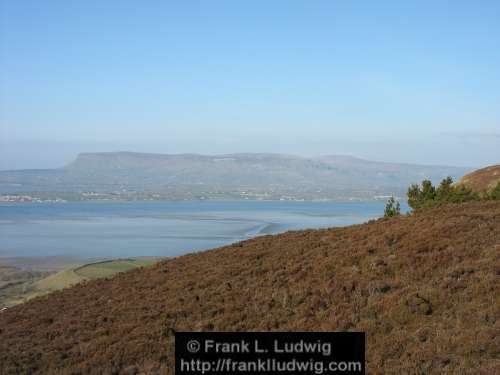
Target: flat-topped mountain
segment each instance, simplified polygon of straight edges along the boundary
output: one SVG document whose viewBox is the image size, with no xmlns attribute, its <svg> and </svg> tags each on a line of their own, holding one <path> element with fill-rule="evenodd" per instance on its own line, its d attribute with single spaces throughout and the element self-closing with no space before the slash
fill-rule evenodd
<svg viewBox="0 0 500 375">
<path fill-rule="evenodd" d="M 469 173 L 462 177 L 458 183 L 464 185 L 469 188 L 476 192 L 480 193 L 484 193 L 490 191 L 495 188 L 500 181 L 500 165 L 492 165 Z"/>
<path fill-rule="evenodd" d="M 203 330 L 208 331 L 342 331 L 347 330 L 366 331 L 367 374 L 440 374 L 488 375 L 500 373 L 499 353 L 500 291 L 500 202 L 490 201 L 441 206 L 390 219 L 381 219 L 352 227 L 289 232 L 280 235 L 260 237 L 221 248 L 167 260 L 154 266 L 123 273 L 111 278 L 92 281 L 33 300 L 0 313 L 0 373 L 5 374 L 173 374 L 174 346 L 173 331 Z"/>
<path fill-rule="evenodd" d="M 232 154 L 211 156 L 191 154 L 168 155 L 125 152 L 106 153 L 82 153 L 68 166 L 52 170 L 42 170 L 6 171 L 0 172 L 0 193 L 52 191 L 61 192 L 74 192 L 158 194 L 163 198 L 182 199 L 210 199 L 215 198 L 246 199 L 347 199 L 351 198 L 370 199 L 376 195 L 403 194 L 408 185 L 426 178 L 436 182 L 449 175 L 457 179 L 468 170 L 462 167 L 430 166 L 374 162 L 347 156 L 328 156 L 312 158 L 278 154 Z"/>
</svg>

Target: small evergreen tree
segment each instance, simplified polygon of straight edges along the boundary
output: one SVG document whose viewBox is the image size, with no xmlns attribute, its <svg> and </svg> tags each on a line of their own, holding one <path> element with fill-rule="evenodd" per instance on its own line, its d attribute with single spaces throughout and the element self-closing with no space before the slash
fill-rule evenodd
<svg viewBox="0 0 500 375">
<path fill-rule="evenodd" d="M 453 188 L 453 193 L 450 200 L 449 201 L 453 203 L 460 203 L 477 200 L 481 200 L 479 194 L 474 192 L 470 189 L 466 187 L 463 185 L 458 185 Z"/>
<path fill-rule="evenodd" d="M 409 206 L 413 209 L 418 209 L 441 203 L 460 203 L 484 199 L 500 199 L 500 184 L 491 192 L 484 197 L 461 184 L 459 185 L 453 185 L 453 179 L 448 177 L 443 179 L 437 189 L 433 186 L 431 180 L 424 180 L 420 186 L 415 184 L 411 185 L 407 193 Z M 493 198 L 498 196 L 499 198 Z"/>
<path fill-rule="evenodd" d="M 451 201 L 454 191 L 454 187 L 452 186 L 453 182 L 453 180 L 449 175 L 448 177 L 442 180 L 438 188 L 436 189 L 435 200 L 443 202 L 446 202 Z"/>
<path fill-rule="evenodd" d="M 421 207 L 422 205 L 422 192 L 418 184 L 412 184 L 408 189 L 407 193 L 408 201 L 408 205 L 413 209 L 417 209 Z"/>
<path fill-rule="evenodd" d="M 422 198 L 424 202 L 429 202 L 435 199 L 436 194 L 436 190 L 431 181 L 429 180 L 424 180 L 422 183 Z"/>
<path fill-rule="evenodd" d="M 384 213 L 384 217 L 390 217 L 399 216 L 400 214 L 400 204 L 399 202 L 395 200 L 393 196 L 391 196 L 388 201 L 385 207 Z"/>
<path fill-rule="evenodd" d="M 420 186 L 416 184 L 412 184 L 408 190 L 407 194 L 408 198 L 408 202 L 409 206 L 413 209 L 418 209 L 428 205 L 432 204 L 435 198 L 436 194 L 436 190 L 431 181 L 429 180 L 423 180 L 420 188 Z"/>
</svg>

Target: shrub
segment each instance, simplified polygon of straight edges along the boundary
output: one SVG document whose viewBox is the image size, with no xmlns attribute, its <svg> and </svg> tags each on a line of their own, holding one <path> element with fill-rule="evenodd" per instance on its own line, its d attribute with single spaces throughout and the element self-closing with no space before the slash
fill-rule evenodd
<svg viewBox="0 0 500 375">
<path fill-rule="evenodd" d="M 436 195 L 436 190 L 432 184 L 431 180 L 423 180 L 420 188 L 420 186 L 416 184 L 411 185 L 407 192 L 409 206 L 413 209 L 421 208 L 433 202 Z"/>
<path fill-rule="evenodd" d="M 489 199 L 494 200 L 500 200 L 500 182 L 498 182 L 496 186 L 488 195 Z"/>
<path fill-rule="evenodd" d="M 412 184 L 409 188 L 407 192 L 408 204 L 412 209 L 417 209 L 421 207 L 422 205 L 422 200 L 421 191 L 420 187 L 416 184 Z"/>
<path fill-rule="evenodd" d="M 453 194 L 454 189 L 452 185 L 453 184 L 453 180 L 452 178 L 448 176 L 448 177 L 442 180 L 439 186 L 436 191 L 435 199 L 439 201 L 449 201 Z"/>
<path fill-rule="evenodd" d="M 384 213 L 384 217 L 390 217 L 399 216 L 400 214 L 400 203 L 395 200 L 394 197 L 390 197 L 385 207 Z"/>
<path fill-rule="evenodd" d="M 469 201 L 473 201 L 480 200 L 480 197 L 478 193 L 476 193 L 472 192 L 472 190 L 462 185 L 457 185 L 459 186 L 454 187 L 453 192 L 449 200 L 447 201 L 454 203 L 461 203 Z"/>
<path fill-rule="evenodd" d="M 423 180 L 421 186 L 415 184 L 411 185 L 407 192 L 408 202 L 409 206 L 413 209 L 417 209 L 441 203 L 461 203 L 469 201 L 480 200 L 480 195 L 468 188 L 462 185 L 453 186 L 453 178 L 449 177 L 443 179 L 437 189 L 433 186 L 431 180 Z M 498 187 L 498 192 L 494 193 L 500 196 L 500 187 Z M 492 200 L 496 198 L 488 198 Z"/>
</svg>

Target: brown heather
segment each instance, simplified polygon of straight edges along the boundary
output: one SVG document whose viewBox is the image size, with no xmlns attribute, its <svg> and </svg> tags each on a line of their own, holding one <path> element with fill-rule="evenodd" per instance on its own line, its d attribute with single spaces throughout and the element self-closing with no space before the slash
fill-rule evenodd
<svg viewBox="0 0 500 375">
<path fill-rule="evenodd" d="M 281 330 L 342 331 L 367 331 L 367 374 L 454 374 L 492 375 L 500 372 L 500 202 L 475 202 L 460 205 L 440 206 L 406 216 L 380 220 L 345 228 L 289 232 L 281 235 L 261 237 L 221 248 L 165 261 L 151 267 L 120 274 L 110 279 L 97 280 L 39 298 L 0 314 L 0 373 L 97 374 L 172 374 L 174 330 L 260 331 Z"/>
</svg>

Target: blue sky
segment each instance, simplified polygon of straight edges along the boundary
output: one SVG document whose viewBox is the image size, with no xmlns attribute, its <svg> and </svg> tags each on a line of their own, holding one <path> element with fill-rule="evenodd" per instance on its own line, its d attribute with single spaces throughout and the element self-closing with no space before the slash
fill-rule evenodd
<svg viewBox="0 0 500 375">
<path fill-rule="evenodd" d="M 476 166 L 500 163 L 500 1 L 112 1 L 0 1 L 0 169 L 62 166 L 79 152 L 123 150 L 180 153 L 285 152 L 305 155 L 348 154 L 376 160 Z"/>
</svg>

